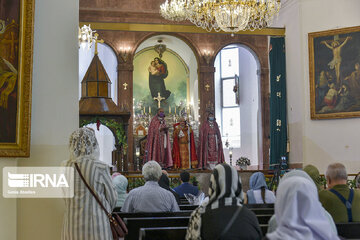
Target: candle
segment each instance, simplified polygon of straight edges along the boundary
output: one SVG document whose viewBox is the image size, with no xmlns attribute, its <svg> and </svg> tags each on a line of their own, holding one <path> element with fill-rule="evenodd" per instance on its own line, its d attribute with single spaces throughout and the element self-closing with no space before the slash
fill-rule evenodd
<svg viewBox="0 0 360 240">
<path fill-rule="evenodd" d="M 151 114 L 151 106 L 149 106 L 149 114 Z"/>
<path fill-rule="evenodd" d="M 175 116 L 176 114 L 176 105 L 175 107 Z"/>
<path fill-rule="evenodd" d="M 146 113 L 146 109 L 144 105 L 143 112 L 144 110 L 144 115 Z"/>
<path fill-rule="evenodd" d="M 169 114 L 171 114 L 171 106 L 169 106 Z"/>
</svg>

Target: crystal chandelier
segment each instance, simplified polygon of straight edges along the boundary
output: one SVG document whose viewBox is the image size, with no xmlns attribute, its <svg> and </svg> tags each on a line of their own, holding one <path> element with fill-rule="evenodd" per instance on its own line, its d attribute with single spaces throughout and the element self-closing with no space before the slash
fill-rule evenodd
<svg viewBox="0 0 360 240">
<path fill-rule="evenodd" d="M 81 46 L 84 49 L 86 46 L 88 50 L 89 49 L 90 49 L 95 39 L 94 35 L 93 34 L 97 31 L 93 31 L 90 26 L 84 25 L 81 28 L 79 27 L 78 35 L 79 47 Z"/>
<path fill-rule="evenodd" d="M 237 32 L 241 30 L 250 30 L 261 29 L 270 26 L 274 18 L 278 14 L 281 5 L 280 0 L 165 0 L 167 1 L 160 6 L 160 14 L 166 19 L 176 21 L 188 20 L 197 26 L 209 31 L 213 30 L 218 31 L 222 30 L 225 32 Z"/>
</svg>

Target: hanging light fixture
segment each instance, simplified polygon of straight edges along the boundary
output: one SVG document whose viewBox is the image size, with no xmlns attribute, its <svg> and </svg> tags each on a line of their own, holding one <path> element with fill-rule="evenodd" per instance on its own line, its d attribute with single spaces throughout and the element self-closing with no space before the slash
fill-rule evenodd
<svg viewBox="0 0 360 240">
<path fill-rule="evenodd" d="M 90 26 L 84 25 L 81 28 L 79 27 L 78 35 L 79 47 L 81 46 L 84 49 L 86 46 L 88 50 L 89 49 L 90 49 L 92 45 L 95 40 L 94 33 L 97 31 L 93 31 Z"/>
<path fill-rule="evenodd" d="M 213 30 L 217 31 L 232 32 L 237 32 L 243 30 L 250 30 L 261 29 L 270 26 L 274 18 L 279 12 L 281 5 L 280 0 L 165 0 L 167 1 L 160 6 L 160 14 L 166 19 L 176 21 L 188 20 L 197 26 L 209 31 Z"/>
</svg>

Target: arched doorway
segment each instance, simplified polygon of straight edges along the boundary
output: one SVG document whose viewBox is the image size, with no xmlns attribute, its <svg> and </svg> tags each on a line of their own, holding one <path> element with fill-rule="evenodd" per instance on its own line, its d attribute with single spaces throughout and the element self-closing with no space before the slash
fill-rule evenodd
<svg viewBox="0 0 360 240">
<path fill-rule="evenodd" d="M 228 142 L 227 150 L 224 151 L 225 155 L 225 159 L 229 162 L 229 149 L 232 148 L 232 164 L 235 165 L 238 158 L 243 157 L 250 158 L 252 167 L 256 170 L 263 156 L 262 151 L 261 91 L 259 72 L 260 66 L 259 61 L 256 55 L 252 50 L 245 46 L 240 44 L 232 44 L 226 46 L 220 50 L 215 59 L 214 65 L 216 69 L 214 78 L 215 94 L 215 103 L 216 117 L 222 134 L 224 146 Z"/>
</svg>

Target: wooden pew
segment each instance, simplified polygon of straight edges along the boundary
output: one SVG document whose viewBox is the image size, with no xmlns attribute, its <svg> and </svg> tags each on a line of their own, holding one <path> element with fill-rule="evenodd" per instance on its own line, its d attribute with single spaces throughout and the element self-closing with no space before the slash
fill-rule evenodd
<svg viewBox="0 0 360 240">
<path fill-rule="evenodd" d="M 143 212 L 133 213 L 117 212 L 117 213 L 122 219 L 127 218 L 135 218 L 154 217 L 175 217 L 186 216 L 190 216 L 192 212 L 191 210 L 186 210 L 188 211 L 170 212 Z"/>
<path fill-rule="evenodd" d="M 139 238 L 139 232 L 140 228 L 164 227 L 187 227 L 190 217 L 188 216 L 184 216 L 182 217 L 159 217 L 151 218 L 153 217 L 143 218 L 125 218 L 123 219 L 128 229 L 128 234 L 125 238 L 125 240 L 138 240 Z"/>
<path fill-rule="evenodd" d="M 194 210 L 199 206 L 197 205 L 191 205 L 187 204 L 189 205 L 179 205 L 179 207 L 181 211 L 186 210 Z"/>
<path fill-rule="evenodd" d="M 138 239 L 145 240 L 184 240 L 186 235 L 187 227 L 159 227 L 157 228 L 141 228 L 140 231 L 140 238 Z M 266 224 L 260 224 L 260 226 L 263 236 L 265 236 L 267 232 L 268 225 Z"/>
<path fill-rule="evenodd" d="M 274 208 L 274 204 L 245 204 L 243 205 L 249 208 L 249 209 L 262 208 Z"/>
<path fill-rule="evenodd" d="M 338 235 L 347 239 L 360 239 L 360 222 L 353 222 L 349 223 L 336 223 L 337 231 L 338 231 Z"/>
<path fill-rule="evenodd" d="M 274 213 L 274 209 L 272 208 L 252 208 L 254 209 L 249 209 L 257 215 L 262 215 L 269 214 L 273 215 Z"/>
<path fill-rule="evenodd" d="M 145 240 L 184 240 L 186 235 L 187 227 L 160 227 L 156 228 L 140 228 L 140 238 L 138 239 Z"/>
<path fill-rule="evenodd" d="M 272 216 L 272 214 L 267 214 L 265 215 L 256 215 L 257 218 L 260 225 L 263 224 L 268 224 L 269 221 Z"/>
</svg>

